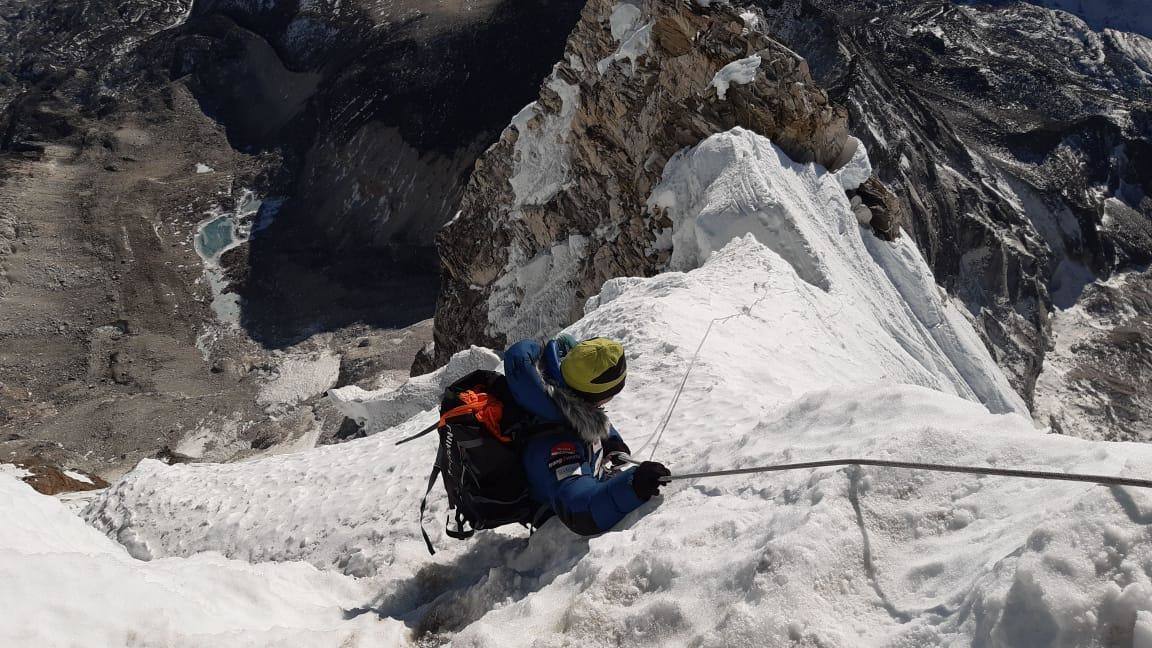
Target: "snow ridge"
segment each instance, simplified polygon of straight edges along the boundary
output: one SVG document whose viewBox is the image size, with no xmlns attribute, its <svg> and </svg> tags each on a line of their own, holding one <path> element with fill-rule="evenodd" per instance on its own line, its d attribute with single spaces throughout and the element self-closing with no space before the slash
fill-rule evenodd
<svg viewBox="0 0 1152 648">
<path fill-rule="evenodd" d="M 900 373 L 891 377 L 897 382 L 922 385 L 982 402 L 994 412 L 1028 412 L 1022 400 L 1015 394 L 973 331 L 935 285 L 929 268 L 907 236 L 892 243 L 882 242 L 857 224 L 843 189 L 866 178 L 870 167 L 859 146 L 852 162 L 836 175 L 814 165 L 797 165 L 768 140 L 740 127 L 714 136 L 674 157 L 667 165 L 661 184 L 654 190 L 649 206 L 666 210 L 673 223 L 671 268 L 692 269 L 733 238 L 749 232 L 779 255 L 804 282 L 829 294 L 839 310 L 832 327 L 866 320 L 883 330 L 869 336 L 899 346 L 890 350 L 889 372 L 900 365 Z M 875 352 L 862 351 L 849 357 L 872 357 Z M 845 337 L 858 337 L 864 332 L 844 330 Z M 826 298 L 804 287 L 814 300 Z"/>
</svg>

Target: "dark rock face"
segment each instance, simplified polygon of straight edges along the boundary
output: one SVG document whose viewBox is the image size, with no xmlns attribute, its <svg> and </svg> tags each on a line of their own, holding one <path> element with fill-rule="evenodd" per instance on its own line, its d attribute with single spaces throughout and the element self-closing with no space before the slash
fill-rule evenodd
<svg viewBox="0 0 1152 648">
<path fill-rule="evenodd" d="M 124 0 L 102 11 L 81 0 L 36 1 L 0 0 L 0 94 L 0 150 L 19 150 L 40 141 L 83 138 L 76 112 L 96 117 L 114 108 L 118 101 L 104 84 L 110 80 L 109 67 L 119 57 L 154 34 L 181 21 L 192 0 Z"/>
<path fill-rule="evenodd" d="M 578 2 L 554 0 L 524 6 L 499 0 L 431 8 L 420 2 L 373 3 L 367 2 L 254 3 L 214 0 L 197 3 L 187 24 L 175 36 L 172 77 L 186 77 L 208 113 L 220 119 L 237 147 L 282 148 L 299 157 L 300 171 L 289 210 L 306 214 L 317 235 L 331 239 L 337 247 L 402 244 L 430 245 L 435 231 L 452 215 L 463 183 L 477 154 L 494 139 L 508 118 L 527 102 L 557 56 L 580 8 Z"/>
<path fill-rule="evenodd" d="M 516 111 L 528 102 L 560 51 L 582 3 L 576 0 L 519 3 L 503 0 L 433 6 L 420 2 L 286 2 L 258 3 L 212 0 L 197 3 L 188 21 L 161 50 L 171 61 L 170 77 L 185 80 L 207 113 L 225 125 L 233 145 L 241 149 L 274 150 L 283 158 L 280 177 L 269 177 L 269 190 L 285 197 L 272 225 L 251 242 L 246 280 L 236 287 L 245 299 L 244 327 L 267 344 L 278 345 L 356 321 L 385 326 L 405 326 L 431 315 L 436 288 L 436 261 L 432 243 L 434 232 L 454 214 L 474 161 Z M 325 307 L 338 300 L 339 310 Z"/>
<path fill-rule="evenodd" d="M 530 3 L 496 0 L 435 5 L 413 1 L 387 3 L 289 0 L 256 3 L 228 0 L 149 2 L 5 2 L 0 27 L 9 43 L 0 50 L 0 148 L 18 148 L 37 141 L 83 140 L 82 118 L 104 116 L 124 103 L 171 100 L 164 86 L 174 80 L 191 90 L 205 114 L 222 124 L 234 149 L 263 157 L 263 171 L 248 180 L 257 191 L 280 198 L 273 223 L 229 259 L 234 291 L 244 297 L 242 323 L 253 337 L 274 348 L 294 343 L 314 334 L 360 322 L 387 327 L 404 327 L 432 315 L 437 283 L 433 233 L 454 214 L 474 161 L 517 110 L 529 101 L 558 55 L 583 3 L 578 0 L 548 0 Z"/>
<path fill-rule="evenodd" d="M 770 31 L 807 58 L 818 81 L 850 109 L 852 132 L 865 141 L 878 176 L 892 186 L 910 217 L 909 228 L 943 286 L 966 305 L 989 346 L 1029 403 L 1049 344 L 1049 311 L 1073 304 L 1086 280 L 1148 263 L 1152 255 L 1152 95 L 1151 42 L 1141 36 L 1112 31 L 1095 32 L 1074 16 L 1025 3 L 771 1 L 762 0 Z"/>
<path fill-rule="evenodd" d="M 438 242 L 444 278 L 436 317 L 435 356 L 439 364 L 471 343 L 500 348 L 513 338 L 546 334 L 580 317 L 584 303 L 610 277 L 650 275 L 665 269 L 669 254 L 654 243 L 669 221 L 645 206 L 670 156 L 710 135 L 741 126 L 768 136 L 799 162 L 814 161 L 834 170 L 850 160 L 858 144 L 847 132 L 847 110 L 832 103 L 810 77 L 806 62 L 750 25 L 729 6 L 704 7 L 664 0 L 622 5 L 606 0 L 588 2 L 561 60 L 542 87 L 539 100 L 517 115 L 501 138 L 478 162 L 456 218 L 442 229 Z M 731 84 L 723 98 L 711 81 L 723 66 L 756 56 L 752 83 Z M 882 204 L 884 187 L 875 182 L 872 195 Z M 884 221 L 894 236 L 896 225 Z"/>
<path fill-rule="evenodd" d="M 1037 381 L 1036 419 L 1051 425 L 1054 431 L 1089 438 L 1130 441 L 1152 441 L 1152 392 L 1148 388 L 1152 383 L 1152 286 L 1152 274 L 1146 270 L 1114 276 L 1111 280 L 1087 286 L 1075 307 L 1058 314 L 1053 324 L 1053 347 L 1047 356 L 1044 369 Z"/>
</svg>

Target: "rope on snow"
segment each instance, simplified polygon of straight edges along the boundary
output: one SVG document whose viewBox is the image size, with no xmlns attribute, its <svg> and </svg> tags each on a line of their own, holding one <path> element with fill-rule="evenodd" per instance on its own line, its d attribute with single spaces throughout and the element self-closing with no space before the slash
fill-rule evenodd
<svg viewBox="0 0 1152 648">
<path fill-rule="evenodd" d="M 658 421 L 657 426 L 644 443 L 635 451 L 638 453 L 647 447 L 649 443 L 653 443 L 649 458 L 650 461 L 654 456 L 667 426 L 670 421 L 680 397 L 685 388 L 688 379 L 698 359 L 700 353 L 714 326 L 744 315 L 750 315 L 752 310 L 771 294 L 767 290 L 750 304 L 742 307 L 740 311 L 729 315 L 712 319 L 694 352 L 682 379 L 668 407 L 663 415 Z M 760 288 L 759 283 L 756 288 Z"/>
<path fill-rule="evenodd" d="M 660 478 L 662 483 L 682 480 L 840 466 L 864 466 L 898 468 L 944 472 L 1092 483 L 1101 485 L 1152 488 L 1152 480 L 1103 475 L 1082 474 L 1032 470 L 952 465 L 887 460 L 853 459 L 835 459 L 673 475 Z M 681 381 L 663 416 L 658 421 L 658 425 L 636 452 L 640 452 L 652 443 L 649 461 L 653 458 L 667 426 L 703 347 L 715 325 L 742 316 L 751 314 L 752 309 L 769 296 L 768 291 L 736 313 L 711 320 L 692 357 Z M 616 455 L 628 463 L 639 465 L 639 461 L 627 455 Z"/>
<path fill-rule="evenodd" d="M 784 471 L 839 466 L 865 466 L 899 468 L 943 472 L 1080 482 L 1112 486 L 1129 486 L 1147 488 L 1152 488 L 1152 480 L 1115 476 L 1056 472 L 1048 471 L 938 464 L 886 460 L 849 458 L 824 460 L 704 472 L 673 475 L 661 478 L 662 483 L 681 480 Z M 636 464 L 640 463 L 629 457 L 625 461 Z"/>
</svg>

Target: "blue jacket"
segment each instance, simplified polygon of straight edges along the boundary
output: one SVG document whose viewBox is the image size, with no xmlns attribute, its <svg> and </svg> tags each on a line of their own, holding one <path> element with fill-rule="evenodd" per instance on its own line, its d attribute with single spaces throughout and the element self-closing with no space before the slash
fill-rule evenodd
<svg viewBox="0 0 1152 648">
<path fill-rule="evenodd" d="M 600 460 L 599 443 L 594 447 L 583 440 L 569 424 L 552 431 L 538 433 L 526 443 L 522 459 L 532 498 L 539 504 L 548 505 L 569 529 L 584 536 L 606 532 L 643 503 L 632 488 L 632 470 L 601 479 L 596 476 L 596 467 Z M 564 415 L 546 391 L 544 381 L 537 368 L 537 362 L 545 355 L 545 366 L 553 382 L 561 382 L 555 343 L 550 341 L 546 349 L 534 340 L 524 340 L 510 347 L 505 354 L 505 373 L 510 391 L 518 404 L 541 421 L 566 423 Z M 619 436 L 613 427 L 609 435 Z"/>
</svg>

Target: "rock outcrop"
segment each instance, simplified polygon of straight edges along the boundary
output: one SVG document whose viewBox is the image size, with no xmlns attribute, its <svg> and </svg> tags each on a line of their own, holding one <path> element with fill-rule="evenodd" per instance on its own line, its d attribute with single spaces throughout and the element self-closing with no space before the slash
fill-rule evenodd
<svg viewBox="0 0 1152 648">
<path fill-rule="evenodd" d="M 1075 306 L 1056 314 L 1052 326 L 1052 349 L 1046 356 L 1043 370 L 1037 381 L 1035 415 L 1040 422 L 1051 425 L 1053 431 L 1086 438 L 1146 442 L 1152 441 L 1152 392 L 1148 387 L 1152 380 L 1152 271 L 1118 274 L 1107 281 L 1089 285 Z"/>
<path fill-rule="evenodd" d="M 0 464 L 0 472 L 10 472 L 39 492 L 46 495 L 57 495 L 63 493 L 104 489 L 110 484 L 97 476 L 80 470 L 64 468 L 39 456 L 33 456 L 26 459 L 15 460 L 9 456 L 5 464 Z"/>
<path fill-rule="evenodd" d="M 590 0 L 559 62 L 541 88 L 540 99 L 516 115 L 497 143 L 478 161 L 457 215 L 438 235 L 443 275 L 436 320 L 435 355 L 440 363 L 470 343 L 499 348 L 511 338 L 549 333 L 580 317 L 584 302 L 610 277 L 650 275 L 665 269 L 670 251 L 664 243 L 670 223 L 647 202 L 670 156 L 712 134 L 741 126 L 771 138 L 796 160 L 838 169 L 856 154 L 858 141 L 848 134 L 848 110 L 833 103 L 812 78 L 804 59 L 757 29 L 757 14 L 726 6 L 652 0 L 632 4 Z M 882 184 L 874 181 L 859 199 L 876 206 L 877 222 L 889 237 L 898 232 L 899 211 Z"/>
</svg>

